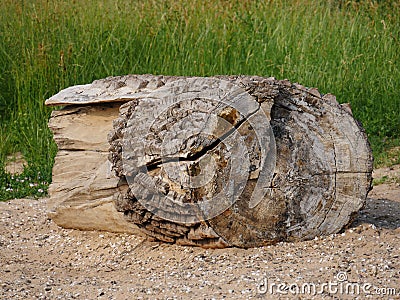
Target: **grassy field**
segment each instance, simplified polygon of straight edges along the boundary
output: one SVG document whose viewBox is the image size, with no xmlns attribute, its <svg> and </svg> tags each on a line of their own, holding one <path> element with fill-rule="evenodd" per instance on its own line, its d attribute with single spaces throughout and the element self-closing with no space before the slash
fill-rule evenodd
<svg viewBox="0 0 400 300">
<path fill-rule="evenodd" d="M 76 0 L 72 1 L 16 0 L 0 0 L 0 200 L 28 196 L 40 196 L 46 193 L 56 148 L 47 124 L 51 109 L 43 106 L 44 100 L 67 86 L 86 83 L 103 77 L 133 73 L 146 73 L 172 75 L 188 75 L 243 74 L 269 76 L 288 80 L 335 94 L 340 102 L 350 102 L 356 118 L 362 122 L 368 134 L 377 164 L 387 164 L 400 162 L 399 150 L 388 150 L 400 144 L 400 6 L 397 1 L 315 1 L 309 0 L 287 1 L 181 1 Z M 24 173 L 18 176 L 7 174 L 3 168 L 7 155 L 20 151 L 29 164 Z"/>
</svg>

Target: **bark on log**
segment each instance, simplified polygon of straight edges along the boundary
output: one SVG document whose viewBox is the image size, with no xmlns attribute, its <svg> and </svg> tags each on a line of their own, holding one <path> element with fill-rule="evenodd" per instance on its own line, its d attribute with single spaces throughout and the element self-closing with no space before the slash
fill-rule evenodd
<svg viewBox="0 0 400 300">
<path fill-rule="evenodd" d="M 298 241 L 338 232 L 349 223 L 364 203 L 371 184 L 372 155 L 365 133 L 347 106 L 339 105 L 333 95 L 321 95 L 317 89 L 309 89 L 291 82 L 253 76 L 219 76 L 207 78 L 195 78 L 136 75 L 103 79 L 90 85 L 72 87 L 47 100 L 48 105 L 74 105 L 71 109 L 90 104 L 90 109 L 107 106 L 106 102 L 114 102 L 116 107 L 121 105 L 119 116 L 113 115 L 114 123 L 109 135 L 109 159 L 120 182 L 113 181 L 109 190 L 114 197 L 116 208 L 130 224 L 134 224 L 154 238 L 165 242 L 208 247 L 250 247 L 270 244 L 280 241 Z M 60 198 L 74 183 L 60 190 Z M 77 198 L 86 192 L 81 187 Z M 79 145 L 79 140 L 73 140 L 72 145 Z M 79 182 L 85 177 L 77 176 Z"/>
</svg>

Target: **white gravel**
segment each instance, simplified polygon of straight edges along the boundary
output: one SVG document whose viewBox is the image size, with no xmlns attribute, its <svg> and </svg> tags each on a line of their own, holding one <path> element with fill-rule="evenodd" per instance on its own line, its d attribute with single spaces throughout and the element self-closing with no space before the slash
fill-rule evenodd
<svg viewBox="0 0 400 300">
<path fill-rule="evenodd" d="M 352 226 L 342 233 L 309 241 L 296 243 L 282 243 L 272 246 L 244 250 L 235 248 L 210 250 L 149 242 L 140 237 L 104 232 L 85 232 L 60 228 L 47 218 L 45 211 L 47 199 L 34 200 L 22 199 L 0 203 L 0 299 L 280 299 L 340 299 L 400 299 L 400 187 L 384 185 L 373 194 L 367 206 Z M 307 284 L 317 287 L 315 294 L 301 293 L 298 289 Z M 362 288 L 358 296 L 345 289 L 350 286 Z M 367 284 L 371 285 L 369 296 L 363 289 Z M 278 290 L 283 284 L 293 290 Z M 395 192 L 388 196 L 385 189 Z M 335 289 L 328 291 L 328 283 Z M 393 295 L 377 295 L 378 292 L 389 294 Z M 386 200 L 379 200 L 383 194 Z"/>
</svg>

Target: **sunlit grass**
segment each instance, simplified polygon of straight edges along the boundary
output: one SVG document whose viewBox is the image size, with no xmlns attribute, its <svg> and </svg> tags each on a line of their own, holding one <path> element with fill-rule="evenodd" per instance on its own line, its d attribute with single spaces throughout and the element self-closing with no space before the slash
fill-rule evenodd
<svg viewBox="0 0 400 300">
<path fill-rule="evenodd" d="M 0 165 L 4 164 L 6 155 L 20 151 L 28 162 L 30 170 L 40 171 L 43 177 L 36 182 L 51 182 L 51 169 L 56 151 L 47 123 L 51 109 L 43 106 L 44 100 L 67 86 L 92 82 L 96 79 L 114 75 L 150 73 L 154 74 L 207 76 L 219 74 L 242 74 L 272 76 L 319 88 L 322 93 L 334 93 L 340 102 L 350 102 L 355 116 L 364 125 L 372 145 L 377 163 L 388 163 L 388 148 L 400 145 L 400 7 L 397 1 L 299 1 L 139 1 L 115 0 L 87 1 L 3 0 L 0 4 Z M 12 198 L 15 194 L 0 194 L 0 199 Z M 3 171 L 0 175 L 3 179 L 8 176 Z"/>
</svg>

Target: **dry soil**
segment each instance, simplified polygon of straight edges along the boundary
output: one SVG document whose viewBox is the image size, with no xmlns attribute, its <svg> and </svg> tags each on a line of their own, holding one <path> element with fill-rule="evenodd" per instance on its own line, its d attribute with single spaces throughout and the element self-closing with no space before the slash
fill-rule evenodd
<svg viewBox="0 0 400 300">
<path fill-rule="evenodd" d="M 351 226 L 341 233 L 299 243 L 282 243 L 271 246 L 244 250 L 235 248 L 210 250 L 164 244 L 149 241 L 141 237 L 103 232 L 85 232 L 60 228 L 46 216 L 46 198 L 37 200 L 19 199 L 0 203 L 0 299 L 280 299 L 366 299 L 400 299 L 400 183 L 393 183 L 377 185 L 370 193 L 365 207 Z M 376 171 L 377 176 L 400 176 L 398 167 Z"/>
</svg>

